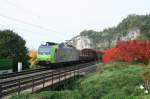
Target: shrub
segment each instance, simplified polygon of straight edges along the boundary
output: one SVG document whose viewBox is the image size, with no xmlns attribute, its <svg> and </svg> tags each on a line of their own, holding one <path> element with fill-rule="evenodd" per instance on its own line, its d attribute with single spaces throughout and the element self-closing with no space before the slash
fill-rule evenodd
<svg viewBox="0 0 150 99">
<path fill-rule="evenodd" d="M 148 63 L 150 59 L 150 42 L 149 40 L 145 41 L 139 40 L 133 40 L 129 41 L 124 41 L 120 42 L 113 48 L 108 49 L 103 56 L 103 61 L 104 63 L 108 63 L 112 61 L 125 61 L 130 63 L 137 62 L 141 62 L 145 64 L 149 64 Z"/>
<path fill-rule="evenodd" d="M 119 52 L 118 54 L 119 50 L 118 48 L 110 48 L 109 50 L 105 51 L 105 53 L 102 58 L 102 60 L 104 63 L 108 63 L 112 61 L 118 60 L 119 58 L 119 54 L 118 56 Z"/>
<path fill-rule="evenodd" d="M 130 97 L 128 99 L 134 99 L 131 97 L 140 96 L 144 94 L 144 91 L 139 89 L 141 83 L 142 84 L 144 82 L 142 77 L 145 71 L 143 67 L 131 65 L 127 65 L 123 63 L 117 62 L 119 63 L 108 64 L 105 66 L 103 72 L 99 73 L 99 72 L 90 76 L 82 81 L 79 90 L 80 92 L 82 97 L 84 97 L 84 99 L 126 99 L 125 97 Z M 127 66 L 124 66 L 125 65 Z"/>
</svg>

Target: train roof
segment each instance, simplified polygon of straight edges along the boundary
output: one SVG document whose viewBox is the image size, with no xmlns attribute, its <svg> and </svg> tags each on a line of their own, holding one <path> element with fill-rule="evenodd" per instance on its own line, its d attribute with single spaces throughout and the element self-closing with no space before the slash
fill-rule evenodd
<svg viewBox="0 0 150 99">
<path fill-rule="evenodd" d="M 100 54 L 104 54 L 106 52 L 101 50 L 89 48 L 85 48 L 80 51 L 82 51 L 86 50 L 93 51 Z"/>
<path fill-rule="evenodd" d="M 84 48 L 80 50 L 90 50 L 97 51 L 95 49 L 89 48 Z"/>
<path fill-rule="evenodd" d="M 58 45 L 58 43 L 51 42 L 47 42 L 45 43 L 49 46 L 54 45 Z"/>
</svg>

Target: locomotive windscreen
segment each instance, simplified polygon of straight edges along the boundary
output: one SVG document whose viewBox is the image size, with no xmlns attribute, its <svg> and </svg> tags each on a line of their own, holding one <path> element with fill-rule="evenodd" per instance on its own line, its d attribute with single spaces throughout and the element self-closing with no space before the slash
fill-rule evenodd
<svg viewBox="0 0 150 99">
<path fill-rule="evenodd" d="M 38 50 L 38 54 L 44 54 L 46 55 L 50 54 L 50 46 L 40 46 Z"/>
</svg>

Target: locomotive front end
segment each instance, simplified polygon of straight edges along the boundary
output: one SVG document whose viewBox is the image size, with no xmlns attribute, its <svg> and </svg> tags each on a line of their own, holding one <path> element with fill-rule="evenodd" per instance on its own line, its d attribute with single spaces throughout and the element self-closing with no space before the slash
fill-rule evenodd
<svg viewBox="0 0 150 99">
<path fill-rule="evenodd" d="M 46 63 L 47 64 L 51 62 L 51 46 L 41 45 L 38 49 L 38 53 L 37 58 L 38 64 L 45 64 Z"/>
</svg>

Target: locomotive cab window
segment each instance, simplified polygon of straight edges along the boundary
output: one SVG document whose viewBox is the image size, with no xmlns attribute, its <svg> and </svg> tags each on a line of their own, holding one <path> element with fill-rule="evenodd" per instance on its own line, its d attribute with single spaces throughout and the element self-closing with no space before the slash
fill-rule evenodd
<svg viewBox="0 0 150 99">
<path fill-rule="evenodd" d="M 50 54 L 50 46 L 41 46 L 40 48 L 39 46 L 38 53 L 39 54 L 43 54 L 47 55 Z"/>
</svg>

